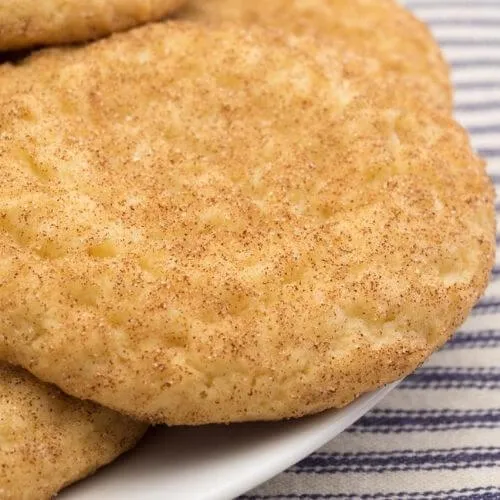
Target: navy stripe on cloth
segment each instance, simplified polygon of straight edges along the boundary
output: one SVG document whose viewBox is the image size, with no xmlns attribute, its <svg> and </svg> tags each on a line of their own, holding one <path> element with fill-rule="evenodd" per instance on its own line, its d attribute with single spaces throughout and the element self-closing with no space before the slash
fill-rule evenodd
<svg viewBox="0 0 500 500">
<path fill-rule="evenodd" d="M 500 347 L 500 330 L 495 330 L 492 329 L 488 330 L 482 330 L 471 332 L 457 332 L 452 339 L 443 346 L 442 350 L 465 349 L 479 349 Z"/>
<path fill-rule="evenodd" d="M 484 102 L 475 102 L 459 103 L 455 104 L 455 111 L 458 111 L 460 113 L 468 113 L 476 111 L 500 111 L 500 101 L 486 101 Z M 488 133 L 493 131 L 491 130 L 485 130 L 491 127 L 492 129 L 498 126 L 497 124 L 489 126 L 488 125 L 478 126 L 471 126 L 467 127 L 468 131 L 476 134 L 479 133 Z"/>
<path fill-rule="evenodd" d="M 416 470 L 420 471 L 441 470 L 451 470 L 489 468 L 500 466 L 500 447 L 465 447 L 463 448 L 416 450 L 404 450 L 381 452 L 339 453 L 314 453 L 291 468 L 286 472 L 299 474 L 306 473 L 322 474 L 331 473 L 380 473 Z"/>
<path fill-rule="evenodd" d="M 500 305 L 500 297 L 496 296 L 484 296 L 477 302 L 475 307 L 480 307 L 495 306 Z"/>
<path fill-rule="evenodd" d="M 491 272 L 491 280 L 494 281 L 500 279 L 500 266 L 494 266 Z"/>
<path fill-rule="evenodd" d="M 457 90 L 465 91 L 470 90 L 495 90 L 500 89 L 500 82 L 457 82 L 453 87 Z M 500 46 L 500 42 L 498 45 Z"/>
<path fill-rule="evenodd" d="M 377 433 L 386 434 L 410 432 L 432 432 L 462 429 L 489 429 L 500 428 L 500 409 L 476 410 L 434 409 L 415 410 L 393 409 L 380 409 L 376 408 L 370 412 L 347 429 L 347 433 Z"/>
<path fill-rule="evenodd" d="M 466 38 L 462 37 L 446 37 L 440 38 L 439 43 L 441 47 L 445 48 L 468 47 L 474 46 L 475 47 L 500 47 L 500 40 L 496 38 Z M 478 82 L 468 82 L 469 89 L 479 89 L 485 83 L 480 81 Z M 488 84 L 498 88 L 498 82 L 491 82 Z M 455 84 L 454 86 L 455 90 L 461 88 L 460 84 Z"/>
<path fill-rule="evenodd" d="M 405 492 L 362 494 L 343 493 L 331 494 L 317 494 L 313 493 L 307 494 L 299 494 L 293 493 L 281 495 L 244 495 L 239 498 L 246 500 L 332 500 L 336 499 L 353 500 L 403 499 L 422 500 L 436 499 L 437 500 L 449 499 L 462 500 L 498 500 L 500 493 L 500 488 L 493 487 L 482 487 L 432 491 L 412 492 Z"/>
<path fill-rule="evenodd" d="M 489 304 L 484 304 L 478 303 L 474 308 L 471 313 L 472 316 L 478 316 L 482 315 L 500 313 L 500 305 L 499 303 Z"/>
<path fill-rule="evenodd" d="M 436 8 L 440 9 L 444 8 L 463 7 L 469 7 L 473 6 L 475 10 L 482 7 L 494 7 L 498 6 L 497 0 L 473 0 L 473 2 L 470 0 L 458 0 L 442 2 L 437 1 L 433 0 L 429 1 L 409 0 L 404 2 L 404 5 L 411 10 L 422 8 L 429 9 Z"/>
<path fill-rule="evenodd" d="M 495 313 L 500 313 L 500 301 L 496 300 L 491 302 L 478 302 L 474 307 L 471 314 L 476 316 L 481 315 Z M 495 269 L 492 271 L 492 275 L 495 271 L 496 273 Z"/>
<path fill-rule="evenodd" d="M 478 18 L 467 19 L 459 18 L 448 18 L 438 17 L 432 18 L 433 17 L 426 19 L 426 22 L 433 25 L 433 27 L 446 27 L 450 26 L 469 27 L 479 28 L 484 27 L 496 27 L 500 24 L 500 20 L 495 18 L 491 19 L 485 18 L 478 19 Z"/>
<path fill-rule="evenodd" d="M 500 367 L 445 367 L 433 366 L 419 368 L 415 373 L 403 380 L 399 386 L 400 389 L 431 389 L 435 390 L 448 389 L 472 389 L 493 390 L 500 389 Z"/>
<path fill-rule="evenodd" d="M 475 135 L 494 133 L 500 133 L 500 124 L 495 124 L 493 125 L 470 126 L 467 127 L 468 132 Z M 500 111 L 500 101 L 497 105 Z M 484 104 L 489 104 L 490 108 L 488 109 L 491 109 L 491 103 L 486 103 Z"/>
<path fill-rule="evenodd" d="M 487 81 L 483 82 L 479 81 L 480 82 L 458 82 L 454 84 L 454 89 L 463 91 L 472 90 L 491 90 L 500 89 L 500 82 L 496 81 L 489 82 Z M 500 40 L 492 44 L 485 42 L 484 43 L 485 46 L 496 46 L 500 47 Z M 469 42 L 464 45 L 469 46 Z"/>
<path fill-rule="evenodd" d="M 500 156 L 500 148 L 478 148 L 477 150 L 480 155 L 487 158 L 490 157 L 495 157 Z M 493 174 L 489 176 L 493 179 L 493 183 L 499 184 L 500 182 L 500 176 L 498 175 Z"/>
<path fill-rule="evenodd" d="M 500 110 L 500 100 L 498 101 L 472 102 L 473 103 L 457 103 L 455 106 L 455 110 L 460 112 L 483 111 Z M 486 126 L 469 126 L 468 130 L 474 132 L 472 133 L 485 132 L 498 131 L 498 125 L 493 125 L 489 126 L 485 125 Z"/>
<path fill-rule="evenodd" d="M 500 59 L 472 59 L 468 60 L 461 60 L 451 61 L 451 65 L 453 69 L 476 68 L 491 68 L 491 66 L 500 64 Z"/>
</svg>

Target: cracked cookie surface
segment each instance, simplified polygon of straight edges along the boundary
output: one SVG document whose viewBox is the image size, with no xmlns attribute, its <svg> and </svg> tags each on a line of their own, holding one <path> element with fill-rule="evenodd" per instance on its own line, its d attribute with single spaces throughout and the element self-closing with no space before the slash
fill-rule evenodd
<svg viewBox="0 0 500 500">
<path fill-rule="evenodd" d="M 153 422 L 191 424 L 294 417 L 344 405 L 362 393 L 407 374 L 443 343 L 463 320 L 485 287 L 494 249 L 493 191 L 482 162 L 471 150 L 465 131 L 446 115 L 395 105 L 390 82 L 359 78 L 365 62 L 330 49 L 310 54 L 314 40 L 285 37 L 259 29 L 205 28 L 192 24 L 168 23 L 144 27 L 79 49 L 47 50 L 2 73 L 12 82 L 17 77 L 20 91 L 1 102 L 0 195 L 0 355 L 71 393 Z"/>
<path fill-rule="evenodd" d="M 419 101 L 450 112 L 452 108 L 452 93 L 448 67 L 435 40 L 426 26 L 394 0 L 225 0 L 188 0 L 184 8 L 178 12 L 177 18 L 212 24 L 228 22 L 240 24 L 244 26 L 259 25 L 300 35 L 305 34 L 317 37 L 323 42 L 334 43 L 340 50 L 351 51 L 360 56 L 372 58 L 376 70 L 382 77 L 394 80 L 400 92 L 411 94 Z"/>
</svg>

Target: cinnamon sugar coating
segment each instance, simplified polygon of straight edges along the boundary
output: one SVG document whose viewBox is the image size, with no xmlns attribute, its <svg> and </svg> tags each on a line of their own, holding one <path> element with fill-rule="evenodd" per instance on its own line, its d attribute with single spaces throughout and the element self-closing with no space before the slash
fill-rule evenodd
<svg viewBox="0 0 500 500">
<path fill-rule="evenodd" d="M 260 25 L 300 35 L 305 34 L 319 38 L 323 42 L 335 44 L 343 52 L 351 51 L 360 56 L 371 58 L 373 70 L 378 72 L 381 78 L 393 80 L 399 92 L 409 94 L 422 103 L 451 112 L 452 106 L 452 91 L 449 75 L 449 69 L 435 40 L 426 26 L 394 0 L 192 0 L 188 0 L 185 6 L 177 14 L 177 18 L 215 24 L 226 22 L 237 23 L 245 26 Z"/>
<path fill-rule="evenodd" d="M 0 362 L 0 497 L 4 500 L 40 500 L 50 498 L 66 485 L 90 474 L 133 446 L 145 431 L 145 426 L 116 413 L 87 401 L 83 402 L 66 395 L 53 386 L 41 382 L 23 370 Z"/>
<path fill-rule="evenodd" d="M 182 5 L 184 0 L 41 0 L 3 0 L 0 4 L 0 51 L 6 51 L 41 46 L 80 42 L 98 38 L 151 21 L 159 20 Z"/>
<path fill-rule="evenodd" d="M 46 50 L 15 68 L 5 68 L 2 76 L 21 89 L 0 104 L 0 356 L 59 386 L 65 391 L 152 422 L 191 424 L 295 417 L 347 404 L 357 396 L 411 372 L 461 324 L 486 285 L 494 250 L 493 191 L 482 161 L 472 152 L 465 131 L 447 116 L 413 106 L 406 108 L 393 98 L 398 89 L 386 79 L 360 78 L 365 62 L 331 47 L 258 29 L 214 28 L 178 23 L 147 26 L 79 49 Z"/>
</svg>

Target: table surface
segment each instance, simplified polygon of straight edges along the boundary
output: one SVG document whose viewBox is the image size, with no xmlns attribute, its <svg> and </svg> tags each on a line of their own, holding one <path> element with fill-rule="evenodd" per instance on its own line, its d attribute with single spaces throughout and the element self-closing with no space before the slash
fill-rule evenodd
<svg viewBox="0 0 500 500">
<path fill-rule="evenodd" d="M 498 255 L 489 288 L 468 319 L 449 343 L 414 374 L 407 379 L 377 407 L 337 438 L 310 456 L 265 484 L 240 498 L 248 500 L 406 499 L 419 500 L 449 499 L 500 500 L 500 255 Z M 457 118 L 470 132 L 474 146 L 488 162 L 488 169 L 498 193 L 500 189 L 500 0 L 406 0 L 405 5 L 429 24 L 452 66 Z M 497 199 L 497 216 L 500 211 L 500 203 Z M 500 235 L 497 231 L 497 243 L 500 244 Z"/>
</svg>

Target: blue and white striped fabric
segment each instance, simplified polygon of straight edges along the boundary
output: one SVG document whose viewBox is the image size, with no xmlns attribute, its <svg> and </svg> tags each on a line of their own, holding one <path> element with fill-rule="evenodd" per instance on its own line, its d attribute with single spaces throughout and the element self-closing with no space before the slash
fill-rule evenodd
<svg viewBox="0 0 500 500">
<path fill-rule="evenodd" d="M 500 500 L 500 259 L 498 254 L 490 285 L 485 296 L 452 341 L 432 357 L 427 364 L 406 380 L 377 407 L 340 436 L 317 452 L 257 489 L 244 496 L 247 500 L 407 499 L 418 500 L 451 499 Z M 475 148 L 488 160 L 489 172 L 500 194 L 500 0 L 407 0 L 406 5 L 430 25 L 453 68 L 457 119 L 470 131 Z M 496 240 L 500 246 L 500 233 Z"/>
</svg>

